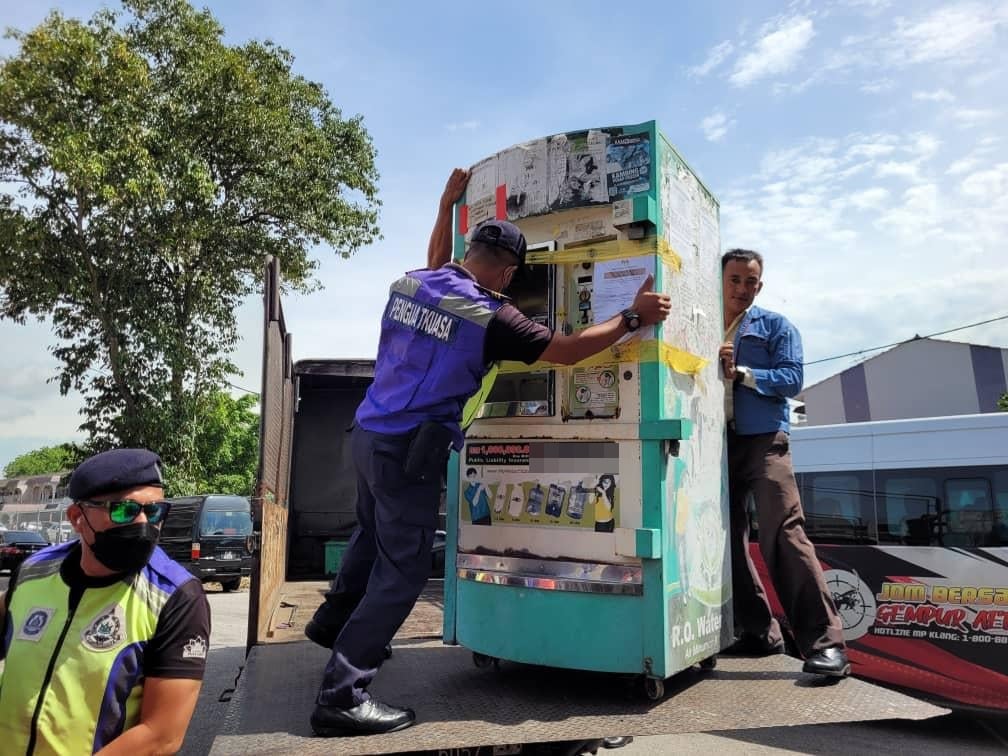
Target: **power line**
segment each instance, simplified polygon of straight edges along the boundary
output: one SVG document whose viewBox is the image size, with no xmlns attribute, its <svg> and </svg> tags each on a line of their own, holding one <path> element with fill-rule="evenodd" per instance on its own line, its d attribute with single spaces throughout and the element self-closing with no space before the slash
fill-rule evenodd
<svg viewBox="0 0 1008 756">
<path fill-rule="evenodd" d="M 930 334 L 924 336 L 916 335 L 912 338 L 880 346 L 860 350 L 848 353 L 820 359 L 804 363 L 804 366 L 808 366 L 853 356 L 856 356 L 879 350 L 901 345 L 916 340 L 924 338 L 930 338 L 995 322 L 1008 319 L 1008 314 L 986 320 L 941 331 Z"/>
<path fill-rule="evenodd" d="M 258 397 L 260 392 L 253 391 L 234 384 L 228 381 L 224 381 L 228 386 L 232 388 Z"/>
</svg>

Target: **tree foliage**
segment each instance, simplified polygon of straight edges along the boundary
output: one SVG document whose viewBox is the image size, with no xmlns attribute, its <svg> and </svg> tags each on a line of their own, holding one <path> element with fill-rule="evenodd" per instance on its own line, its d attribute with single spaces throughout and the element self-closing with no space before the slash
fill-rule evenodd
<svg viewBox="0 0 1008 756">
<path fill-rule="evenodd" d="M 165 477 L 169 495 L 185 495 L 201 493 L 222 493 L 252 496 L 258 462 L 259 415 L 255 410 L 257 399 L 254 395 L 244 395 L 236 399 L 222 391 L 215 391 L 205 397 L 199 411 L 201 421 L 190 437 L 183 439 L 187 453 L 183 457 L 185 463 L 166 466 Z"/>
<path fill-rule="evenodd" d="M 204 397 L 198 411 L 200 423 L 192 429 L 192 434 L 179 440 L 186 451 L 179 463 L 165 465 L 166 493 L 171 496 L 205 493 L 221 493 L 248 496 L 252 494 L 258 463 L 258 444 L 259 416 L 257 410 L 257 397 L 250 395 L 234 398 L 224 391 L 213 391 Z M 42 447 L 14 458 L 3 470 L 4 476 L 10 478 L 70 471 L 91 452 L 75 444 L 64 443 L 56 446 Z"/>
<path fill-rule="evenodd" d="M 83 424 L 94 450 L 116 445 L 145 446 L 158 451 L 169 465 L 191 470 L 203 463 L 191 457 L 210 396 L 235 369 L 228 358 L 238 340 L 235 313 L 241 301 L 258 288 L 265 255 L 277 256 L 289 286 L 304 292 L 315 288 L 313 247 L 325 243 L 346 257 L 378 237 L 375 152 L 360 117 L 344 118 L 321 86 L 292 73 L 292 54 L 269 42 L 224 45 L 222 28 L 208 11 L 197 11 L 184 0 L 125 0 L 123 12 L 102 10 L 85 22 L 53 13 L 32 31 L 10 33 L 19 45 L 18 53 L 0 63 L 0 188 L 0 212 L 0 316 L 22 322 L 30 316 L 49 320 L 56 335 L 60 391 L 79 390 L 84 397 Z"/>
<path fill-rule="evenodd" d="M 998 403 L 998 407 L 1000 411 L 1008 411 L 1008 392 L 999 399 Z"/>
<path fill-rule="evenodd" d="M 56 473 L 70 470 L 77 465 L 84 455 L 82 449 L 75 444 L 64 443 L 58 445 L 39 448 L 16 457 L 5 466 L 3 473 L 5 477 L 10 478 Z"/>
</svg>

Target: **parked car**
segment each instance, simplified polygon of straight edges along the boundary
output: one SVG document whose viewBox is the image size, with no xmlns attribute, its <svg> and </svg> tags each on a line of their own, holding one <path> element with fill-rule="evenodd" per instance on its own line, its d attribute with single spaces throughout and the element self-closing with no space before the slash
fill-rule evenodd
<svg viewBox="0 0 1008 756">
<path fill-rule="evenodd" d="M 69 522 L 60 522 L 52 523 L 46 531 L 46 538 L 53 544 L 63 543 L 77 538 L 77 534 Z"/>
<path fill-rule="evenodd" d="M 0 571 L 11 570 L 19 565 L 31 554 L 45 548 L 50 544 L 37 532 L 28 530 L 9 530 L 0 532 Z"/>
<path fill-rule="evenodd" d="M 225 592 L 239 588 L 241 579 L 250 575 L 252 562 L 252 521 L 249 500 L 243 497 L 230 495 L 201 495 L 169 499 L 171 506 L 168 516 L 161 528 L 159 544 L 171 558 L 180 563 L 203 582 L 220 582 Z"/>
</svg>

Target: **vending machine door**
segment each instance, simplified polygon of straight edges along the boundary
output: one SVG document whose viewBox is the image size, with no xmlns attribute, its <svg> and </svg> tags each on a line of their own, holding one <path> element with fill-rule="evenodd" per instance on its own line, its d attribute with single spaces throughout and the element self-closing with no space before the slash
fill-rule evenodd
<svg viewBox="0 0 1008 756">
<path fill-rule="evenodd" d="M 504 363 L 500 368 L 493 386 L 480 410 L 476 414 L 477 419 L 515 417 L 544 418 L 556 415 L 555 398 L 555 371 L 551 369 L 530 370 L 524 363 Z M 521 277 L 513 283 L 507 293 L 516 307 L 532 320 L 551 329 L 555 328 L 556 266 L 541 263 L 527 265 Z M 529 250 L 552 249 L 556 245 L 550 242 L 542 244 L 529 246 Z"/>
</svg>

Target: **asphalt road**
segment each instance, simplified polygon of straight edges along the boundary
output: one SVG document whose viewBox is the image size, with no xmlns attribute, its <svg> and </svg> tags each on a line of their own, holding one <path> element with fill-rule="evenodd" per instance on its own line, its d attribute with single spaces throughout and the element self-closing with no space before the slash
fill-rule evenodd
<svg viewBox="0 0 1008 756">
<path fill-rule="evenodd" d="M 714 753 L 719 755 L 805 753 L 842 755 L 883 752 L 895 754 L 1003 754 L 1008 752 L 1008 718 L 994 718 L 955 713 L 919 722 L 893 720 L 880 722 L 753 729 L 722 732 L 639 738 L 620 750 L 598 752 L 622 756 L 640 756 L 655 754 Z M 213 625 L 206 675 L 198 704 L 181 753 L 185 756 L 202 756 L 208 753 L 228 704 L 218 699 L 235 685 L 235 679 L 244 660 L 246 623 L 249 594 L 246 588 L 234 593 L 224 593 L 213 583 L 207 585 Z M 0 575 L 0 590 L 6 589 L 7 575 Z"/>
</svg>

